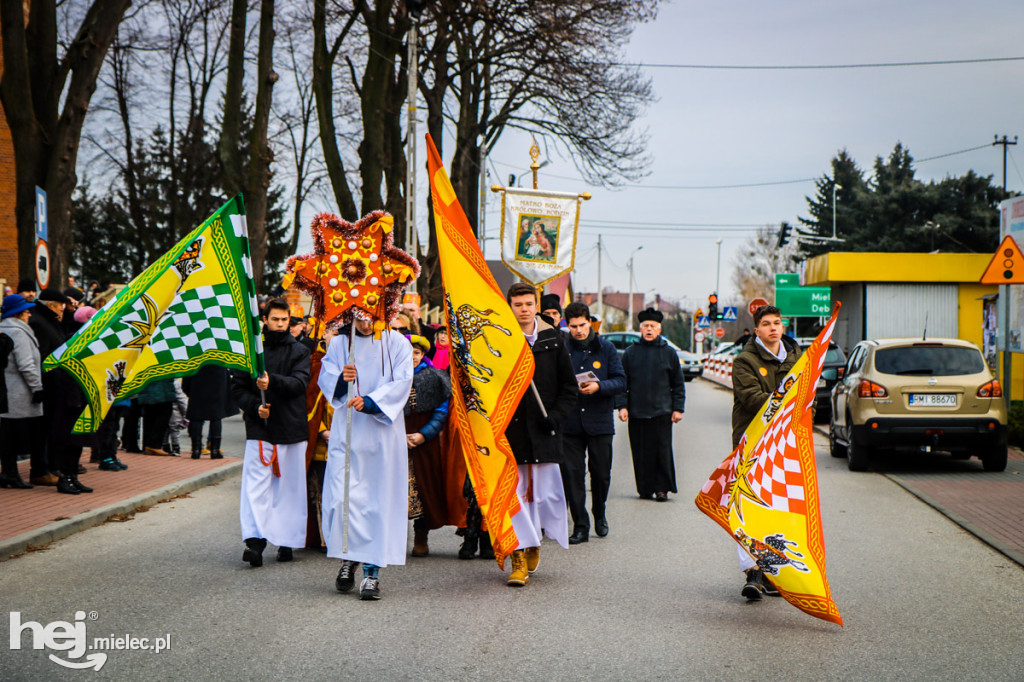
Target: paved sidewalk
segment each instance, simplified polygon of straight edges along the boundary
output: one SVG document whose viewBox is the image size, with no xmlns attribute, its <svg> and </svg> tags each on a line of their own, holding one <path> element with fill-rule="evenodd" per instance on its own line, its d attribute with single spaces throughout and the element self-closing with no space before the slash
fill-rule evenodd
<svg viewBox="0 0 1024 682">
<path fill-rule="evenodd" d="M 118 515 L 125 515 L 240 474 L 244 447 L 244 428 L 240 415 L 223 422 L 223 445 L 224 459 L 212 460 L 206 455 L 196 461 L 189 457 L 153 456 L 120 452 L 118 456 L 130 468 L 119 472 L 100 471 L 97 464 L 89 463 L 89 449 L 85 448 L 81 461 L 88 470 L 78 478 L 84 485 L 94 488 L 94 492 L 75 495 L 57 493 L 55 487 L 39 486 L 26 490 L 0 489 L 0 519 L 0 562 L 26 551 L 40 548 L 50 543 L 91 527 L 101 524 Z M 19 462 L 19 470 L 23 479 L 28 481 L 29 461 Z M 181 442 L 187 447 L 187 438 Z"/>
</svg>

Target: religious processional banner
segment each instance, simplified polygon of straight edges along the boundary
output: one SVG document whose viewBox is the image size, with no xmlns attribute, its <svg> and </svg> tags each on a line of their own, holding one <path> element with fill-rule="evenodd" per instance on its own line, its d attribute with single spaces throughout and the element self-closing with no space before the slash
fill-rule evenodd
<svg viewBox="0 0 1024 682">
<path fill-rule="evenodd" d="M 573 270 L 579 221 L 580 205 L 584 197 L 575 193 L 557 192 L 507 187 L 502 189 L 501 230 L 502 260 L 506 266 L 524 280 L 538 286 Z"/>
<path fill-rule="evenodd" d="M 487 266 L 431 138 L 427 134 L 428 164 L 451 350 L 451 366 L 454 415 L 465 458 L 478 503 L 489 527 L 496 558 L 503 568 L 505 558 L 519 545 L 510 518 L 520 510 L 516 493 L 518 474 L 515 460 L 504 432 L 533 377 L 534 362 L 531 350 L 504 296 Z"/>
<path fill-rule="evenodd" d="M 827 325 L 799 359 L 750 424 L 735 451 L 715 470 L 695 500 L 698 507 L 728 532 L 748 553 L 784 598 L 799 609 L 815 617 L 842 625 L 842 619 L 832 599 L 825 569 L 825 547 L 821 521 L 813 439 L 811 406 L 840 307 L 838 303 Z"/>
<path fill-rule="evenodd" d="M 262 340 L 250 258 L 247 228 L 242 197 L 238 194 L 125 287 L 82 328 L 43 362 L 44 372 L 59 367 L 74 377 L 82 388 L 89 403 L 75 425 L 75 433 L 95 433 L 113 403 L 138 394 L 149 382 L 194 374 L 202 365 L 213 364 L 243 370 L 256 375 L 263 372 Z"/>
</svg>

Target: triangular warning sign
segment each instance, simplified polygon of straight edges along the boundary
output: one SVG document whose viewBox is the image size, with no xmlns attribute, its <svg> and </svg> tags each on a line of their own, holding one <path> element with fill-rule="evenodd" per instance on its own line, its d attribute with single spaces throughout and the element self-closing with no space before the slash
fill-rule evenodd
<svg viewBox="0 0 1024 682">
<path fill-rule="evenodd" d="M 1011 235 L 1007 235 L 1003 240 L 981 278 L 979 283 L 989 285 L 1012 284 L 1024 283 L 1024 258 L 1019 247 Z"/>
</svg>

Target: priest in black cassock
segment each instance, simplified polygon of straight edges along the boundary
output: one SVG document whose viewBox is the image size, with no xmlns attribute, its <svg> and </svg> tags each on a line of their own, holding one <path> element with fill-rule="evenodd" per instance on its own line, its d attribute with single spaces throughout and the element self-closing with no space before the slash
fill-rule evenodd
<svg viewBox="0 0 1024 682">
<path fill-rule="evenodd" d="M 684 378 L 678 355 L 661 335 L 662 312 L 649 308 L 638 314 L 641 338 L 626 349 L 621 361 L 627 378 L 626 392 L 618 395 L 616 401 L 620 419 L 627 422 L 637 491 L 641 498 L 667 501 L 669 492 L 677 493 L 674 459 L 672 447 L 672 425 L 682 420 L 685 398 Z"/>
</svg>

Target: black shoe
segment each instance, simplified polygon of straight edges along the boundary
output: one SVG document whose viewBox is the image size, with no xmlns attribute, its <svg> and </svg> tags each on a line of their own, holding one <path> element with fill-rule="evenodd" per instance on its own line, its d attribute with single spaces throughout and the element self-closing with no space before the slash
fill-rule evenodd
<svg viewBox="0 0 1024 682">
<path fill-rule="evenodd" d="M 588 542 L 589 538 L 589 533 L 586 531 L 577 530 L 569 537 L 568 541 L 570 545 L 574 545 L 582 543 Z"/>
<path fill-rule="evenodd" d="M 75 486 L 71 478 L 67 476 L 61 476 L 59 479 L 56 487 L 58 492 L 68 494 L 78 495 L 81 491 Z"/>
<path fill-rule="evenodd" d="M 266 546 L 266 540 L 262 538 L 249 538 L 245 540 L 246 548 L 243 553 L 242 559 L 247 562 L 253 567 L 260 567 L 263 563 L 262 553 Z"/>
<path fill-rule="evenodd" d="M 479 538 L 479 559 L 495 560 L 495 556 L 492 545 L 489 533 L 481 530 Z"/>
<path fill-rule="evenodd" d="M 777 588 L 776 588 L 768 578 L 762 575 L 762 590 L 765 595 L 773 597 L 780 597 L 781 595 Z"/>
<path fill-rule="evenodd" d="M 98 468 L 103 471 L 121 471 L 122 467 L 118 465 L 117 460 L 110 458 L 101 461 Z"/>
<path fill-rule="evenodd" d="M 467 534 L 458 552 L 458 559 L 469 560 L 474 558 L 477 550 L 478 542 L 478 537 Z"/>
<path fill-rule="evenodd" d="M 655 492 L 655 500 L 659 502 L 663 502 L 668 501 L 668 494 L 665 492 Z"/>
<path fill-rule="evenodd" d="M 196 460 L 200 459 L 201 455 L 199 451 L 197 451 L 193 450 L 191 454 L 191 459 Z"/>
<path fill-rule="evenodd" d="M 79 481 L 77 477 L 70 478 L 72 483 L 77 490 L 82 493 L 93 493 L 93 488 L 85 486 Z"/>
<path fill-rule="evenodd" d="M 33 488 L 34 485 L 23 480 L 18 473 L 11 475 L 0 475 L 0 488 L 29 489 Z"/>
<path fill-rule="evenodd" d="M 598 537 L 604 537 L 608 535 L 609 531 L 609 527 L 606 518 L 602 517 L 594 521 L 595 532 Z"/>
<path fill-rule="evenodd" d="M 293 552 L 292 548 L 288 547 L 279 547 L 277 551 L 277 562 L 289 562 L 293 560 Z"/>
<path fill-rule="evenodd" d="M 79 474 L 83 474 L 87 472 L 87 468 L 83 465 L 79 464 L 77 468 L 77 473 Z"/>
<path fill-rule="evenodd" d="M 128 466 L 128 465 L 124 463 L 115 456 L 114 459 L 114 463 L 122 470 L 127 470 Z"/>
<path fill-rule="evenodd" d="M 210 451 L 210 459 L 220 459 L 225 458 L 221 450 L 217 449 Z"/>
<path fill-rule="evenodd" d="M 340 592 L 347 593 L 353 588 L 355 580 L 355 573 L 356 569 L 359 564 L 355 562 L 344 560 L 336 578 L 336 589 Z"/>
<path fill-rule="evenodd" d="M 361 583 L 359 594 L 361 600 L 380 600 L 381 592 L 379 578 L 375 577 L 364 577 Z"/>
<path fill-rule="evenodd" d="M 741 591 L 741 595 L 751 602 L 762 600 L 762 572 L 758 569 L 750 569 L 746 571 L 746 582 Z"/>
</svg>

